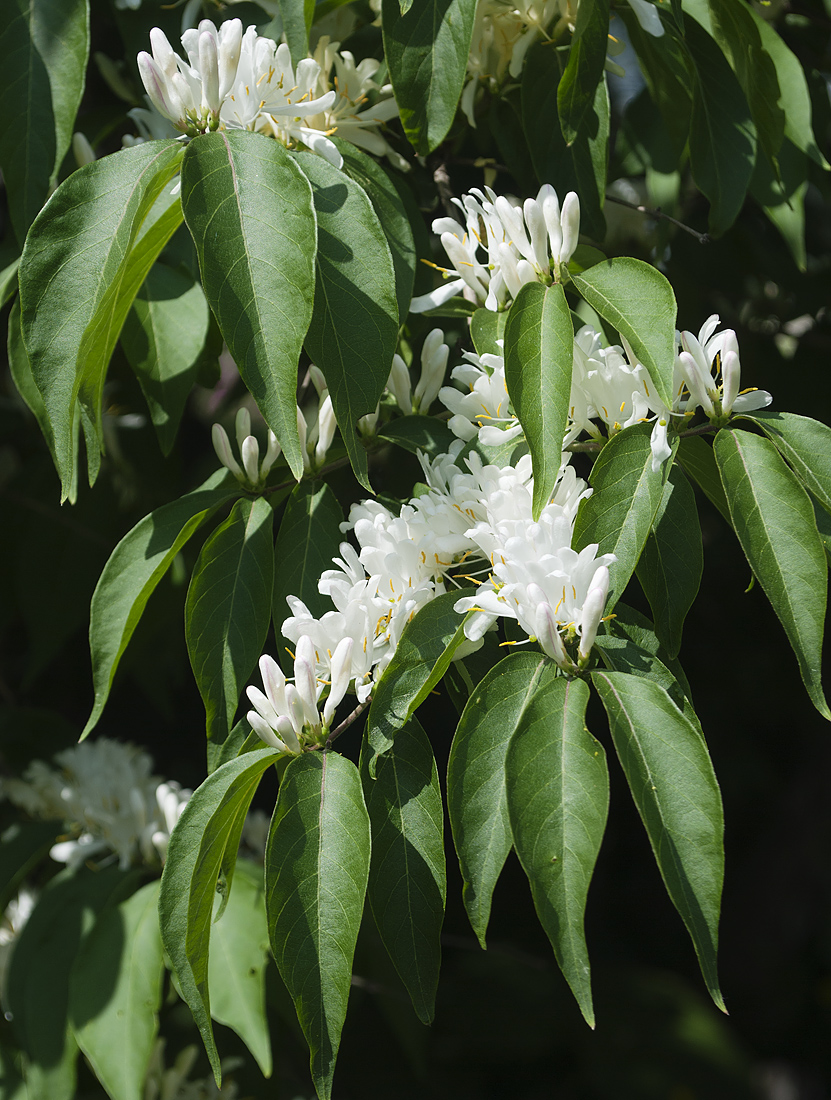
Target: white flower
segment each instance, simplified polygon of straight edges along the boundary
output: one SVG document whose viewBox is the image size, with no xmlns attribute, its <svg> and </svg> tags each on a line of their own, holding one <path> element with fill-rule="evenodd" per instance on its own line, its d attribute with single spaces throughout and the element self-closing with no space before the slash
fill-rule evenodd
<svg viewBox="0 0 831 1100">
<path fill-rule="evenodd" d="M 435 219 L 432 230 L 438 234 L 454 270 L 439 268 L 446 278 L 455 274 L 459 276 L 433 292 L 413 299 L 410 311 L 418 313 L 437 307 L 458 293 L 491 310 L 505 309 L 526 283 L 537 281 L 547 284 L 562 279 L 579 237 L 579 199 L 574 191 L 567 194 L 561 209 L 556 191 L 546 183 L 534 198 L 521 203 L 513 197 L 498 196 L 488 186 L 482 191 L 474 189 L 460 199 L 453 200 L 463 213 L 464 225 L 449 217 Z"/>
<path fill-rule="evenodd" d="M 691 396 L 685 406 L 688 413 L 700 406 L 707 417 L 717 424 L 725 424 L 732 414 L 756 410 L 771 404 L 772 396 L 766 391 L 752 388 L 739 392 L 741 372 L 737 339 L 734 330 L 728 329 L 716 332 L 719 321 L 718 315 L 711 315 L 702 327 L 697 337 L 687 330 L 680 334 L 681 349 L 677 362 Z M 721 383 L 717 380 L 721 373 Z"/>
<path fill-rule="evenodd" d="M 30 764 L 22 780 L 3 781 L 2 794 L 34 816 L 62 820 L 73 834 L 72 838 L 54 845 L 49 854 L 58 861 L 77 866 L 93 855 L 112 850 L 118 855 L 120 866 L 124 868 L 137 861 L 153 863 L 164 859 L 170 834 L 191 792 L 170 781 L 163 783 L 151 775 L 152 763 L 150 757 L 131 745 L 100 738 L 78 744 L 56 755 L 53 766 L 37 760 Z"/>
<path fill-rule="evenodd" d="M 353 54 L 348 51 L 339 52 L 339 42 L 329 42 L 328 36 L 322 36 L 313 55 L 320 69 L 314 94 L 320 99 L 333 88 L 338 95 L 331 108 L 308 120 L 308 124 L 326 133 L 337 132 L 337 136 L 377 156 L 385 156 L 399 169 L 409 169 L 409 163 L 392 148 L 381 132 L 383 125 L 399 115 L 391 84 L 379 85 L 374 79 L 383 62 L 373 58 L 367 58 L 356 64 Z"/>
<path fill-rule="evenodd" d="M 445 336 L 439 327 L 430 331 L 424 341 L 421 352 L 421 374 L 414 390 L 412 390 L 409 371 L 406 364 L 399 354 L 394 354 L 387 387 L 404 415 L 411 413 L 428 413 L 431 405 L 439 393 L 444 378 L 450 348 L 443 341 Z"/>
<path fill-rule="evenodd" d="M 467 351 L 464 355 L 466 362 L 455 367 L 451 373 L 451 378 L 464 388 L 462 392 L 452 387 L 442 387 L 439 391 L 439 399 L 452 414 L 448 424 L 457 437 L 466 441 L 478 438 L 484 446 L 495 446 L 518 437 L 523 432 L 518 420 L 511 412 L 502 356 L 486 354 L 481 356 Z"/>
<path fill-rule="evenodd" d="M 244 406 L 237 411 L 235 427 L 236 440 L 242 463 L 236 461 L 226 430 L 216 422 L 212 428 L 212 440 L 215 451 L 222 465 L 226 467 L 245 488 L 251 491 L 259 491 L 266 483 L 268 474 L 281 453 L 281 448 L 276 436 L 269 428 L 268 432 L 266 454 L 260 463 L 260 450 L 258 441 L 251 433 L 251 423 L 250 414 Z"/>
</svg>

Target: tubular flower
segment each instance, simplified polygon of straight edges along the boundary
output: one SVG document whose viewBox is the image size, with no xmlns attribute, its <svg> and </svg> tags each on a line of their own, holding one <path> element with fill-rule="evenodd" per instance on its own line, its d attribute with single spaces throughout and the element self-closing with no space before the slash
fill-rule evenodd
<svg viewBox="0 0 831 1100">
<path fill-rule="evenodd" d="M 417 313 L 438 307 L 459 293 L 490 310 L 506 309 L 525 283 L 537 281 L 547 284 L 564 279 L 568 263 L 578 244 L 580 215 L 579 200 L 575 192 L 567 193 L 561 208 L 556 191 L 546 183 L 534 199 L 520 200 L 497 195 L 489 188 L 472 190 L 460 200 L 453 200 L 463 213 L 464 225 L 449 217 L 435 219 L 432 229 L 438 235 L 454 269 L 438 268 L 450 281 L 432 292 L 413 299 L 410 310 Z"/>
<path fill-rule="evenodd" d="M 269 429 L 266 454 L 260 463 L 260 448 L 257 440 L 251 433 L 251 421 L 249 411 L 243 407 L 237 411 L 235 433 L 242 464 L 236 461 L 226 430 L 216 422 L 212 428 L 212 440 L 215 451 L 222 465 L 226 467 L 243 486 L 250 491 L 259 491 L 266 483 L 268 474 L 281 453 L 281 447 L 274 432 Z"/>
<path fill-rule="evenodd" d="M 719 322 L 718 315 L 711 315 L 702 327 L 697 337 L 689 331 L 681 331 L 677 366 L 690 394 L 685 404 L 686 412 L 691 413 L 698 406 L 714 424 L 722 425 L 729 420 L 733 412 L 741 413 L 763 408 L 771 403 L 773 397 L 767 391 L 751 388 L 739 392 L 741 372 L 737 339 L 734 329 L 726 329 L 716 333 Z"/>
</svg>

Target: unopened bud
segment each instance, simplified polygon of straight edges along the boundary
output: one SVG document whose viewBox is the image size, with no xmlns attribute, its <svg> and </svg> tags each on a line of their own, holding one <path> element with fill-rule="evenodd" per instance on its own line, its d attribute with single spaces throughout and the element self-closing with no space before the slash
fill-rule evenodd
<svg viewBox="0 0 831 1100">
<path fill-rule="evenodd" d="M 610 581 L 608 568 L 604 566 L 599 566 L 592 579 L 583 607 L 580 626 L 581 638 L 578 652 L 581 662 L 587 659 L 596 638 L 608 595 Z"/>
<path fill-rule="evenodd" d="M 402 357 L 396 353 L 394 353 L 390 373 L 387 383 L 387 388 L 393 395 L 397 404 L 403 413 L 408 414 L 412 412 L 412 395 L 409 371 Z"/>
<path fill-rule="evenodd" d="M 580 209 L 579 198 L 575 192 L 569 192 L 564 199 L 561 215 L 562 235 L 562 245 L 559 258 L 560 264 L 564 265 L 568 263 L 578 245 L 580 228 Z"/>
</svg>

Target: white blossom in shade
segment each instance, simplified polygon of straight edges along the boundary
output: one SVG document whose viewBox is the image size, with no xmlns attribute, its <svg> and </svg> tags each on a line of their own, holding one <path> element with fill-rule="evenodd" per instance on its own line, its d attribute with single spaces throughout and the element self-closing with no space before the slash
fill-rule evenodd
<svg viewBox="0 0 831 1100">
<path fill-rule="evenodd" d="M 567 195 L 561 207 L 555 189 L 546 183 L 535 197 L 522 203 L 514 197 L 497 196 L 491 188 L 474 189 L 454 202 L 462 213 L 464 225 L 449 216 L 433 221 L 433 231 L 439 235 L 453 269 L 438 268 L 449 282 L 432 292 L 413 299 L 410 309 L 416 313 L 435 308 L 460 292 L 470 300 L 491 310 L 506 309 L 524 284 L 537 281 L 547 284 L 561 280 L 578 242 L 580 213 L 578 196 L 572 191 Z"/>
<path fill-rule="evenodd" d="M 245 488 L 251 491 L 258 491 L 264 487 L 269 473 L 281 452 L 281 448 L 276 436 L 270 429 L 268 430 L 266 452 L 261 462 L 259 441 L 251 434 L 251 423 L 250 414 L 244 406 L 237 411 L 235 422 L 235 435 L 241 463 L 237 461 L 226 431 L 220 424 L 216 423 L 212 426 L 212 440 L 215 451 L 219 460 Z"/>
<path fill-rule="evenodd" d="M 123 869 L 137 862 L 156 863 L 164 860 L 170 834 L 191 793 L 172 781 L 163 782 L 151 774 L 152 762 L 149 756 L 132 745 L 101 738 L 73 746 L 56 755 L 52 764 L 36 760 L 29 765 L 22 779 L 6 779 L 0 787 L 0 793 L 33 816 L 63 821 L 71 837 L 54 845 L 49 854 L 56 860 L 76 867 L 92 856 L 115 852 Z"/>
<path fill-rule="evenodd" d="M 317 97 L 316 88 L 321 68 L 313 58 L 299 60 L 296 70 L 292 63 L 289 48 L 284 42 L 278 45 L 270 39 L 257 35 L 256 26 L 249 26 L 242 39 L 240 58 L 235 81 L 223 103 L 220 116 L 226 126 L 253 130 L 274 137 L 289 147 L 302 143 L 340 169 L 343 159 L 328 137 L 306 121 L 330 109 L 338 96 L 334 90 Z"/>
<path fill-rule="evenodd" d="M 311 426 L 307 421 L 304 412 L 298 407 L 297 412 L 298 430 L 305 471 L 309 473 L 320 469 L 325 463 L 328 451 L 334 439 L 337 426 L 331 398 L 324 377 L 317 367 L 312 367 L 310 372 L 318 397 L 317 406 L 312 415 Z"/>
<path fill-rule="evenodd" d="M 685 405 L 688 413 L 699 407 L 709 419 L 719 424 L 726 423 L 732 414 L 757 410 L 771 404 L 772 396 L 767 391 L 751 388 L 740 392 L 741 371 L 737 338 L 734 329 L 724 329 L 718 333 L 719 316 L 714 314 L 710 316 L 696 336 L 687 330 L 680 334 L 681 350 L 676 361 L 691 396 Z"/>
<path fill-rule="evenodd" d="M 351 143 L 376 156 L 386 156 L 397 169 L 408 170 L 409 162 L 392 148 L 383 133 L 384 124 L 397 117 L 399 112 L 390 82 L 380 86 L 374 79 L 383 62 L 369 57 L 356 64 L 353 54 L 348 51 L 339 51 L 339 42 L 331 42 L 327 36 L 322 36 L 313 55 L 320 69 L 314 94 L 319 99 L 333 89 L 338 94 L 331 108 L 307 120 L 307 124 L 324 132 L 336 132 L 338 137 Z"/>
<path fill-rule="evenodd" d="M 461 386 L 461 390 L 446 385 L 439 390 L 439 399 L 452 414 L 448 426 L 458 438 L 469 441 L 477 437 L 485 446 L 495 446 L 521 436 L 522 429 L 517 418 L 511 412 L 502 356 L 487 354 L 480 356 L 467 351 L 464 355 L 465 362 L 452 369 L 451 378 Z"/>
</svg>

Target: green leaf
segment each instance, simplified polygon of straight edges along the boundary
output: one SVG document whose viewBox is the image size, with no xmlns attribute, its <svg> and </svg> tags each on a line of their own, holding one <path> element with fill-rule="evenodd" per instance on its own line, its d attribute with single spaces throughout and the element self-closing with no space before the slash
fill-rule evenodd
<svg viewBox="0 0 831 1100">
<path fill-rule="evenodd" d="M 151 595 L 181 549 L 198 528 L 216 508 L 238 496 L 239 485 L 224 469 L 215 473 L 196 490 L 153 511 L 128 532 L 115 548 L 102 572 L 91 601 L 89 634 L 95 696 L 92 712 L 81 735 L 82 740 L 97 724 L 109 694 L 118 664 Z"/>
<path fill-rule="evenodd" d="M 453 122 L 465 79 L 476 10 L 476 0 L 420 0 L 404 12 L 397 0 L 383 0 L 382 19 L 384 50 L 404 131 L 417 153 L 424 156 L 433 151 L 445 138 Z"/>
<path fill-rule="evenodd" d="M 558 112 L 557 89 L 567 64 L 568 50 L 537 42 L 529 51 L 523 67 L 521 90 L 521 107 L 522 125 L 536 176 L 541 183 L 552 183 L 562 201 L 568 191 L 575 190 L 581 198 L 581 228 L 600 242 L 605 236 L 605 220 L 603 214 L 607 172 L 609 133 L 609 102 L 605 79 L 597 83 L 592 106 L 584 115 L 579 134 L 571 145 L 567 146 L 560 126 L 539 124 L 542 118 L 554 118 Z M 506 162 L 513 165 L 513 157 Z"/>
<path fill-rule="evenodd" d="M 651 680 L 665 690 L 677 707 L 684 712 L 698 729 L 700 724 L 692 709 L 692 705 L 685 693 L 684 688 L 672 671 L 660 660 L 656 653 L 642 647 L 625 631 L 624 636 L 608 633 L 598 635 L 595 644 L 606 668 Z"/>
<path fill-rule="evenodd" d="M 673 408 L 673 378 L 676 350 L 676 300 L 669 282 L 657 269 L 642 261 L 626 257 L 611 259 L 572 276 L 575 287 L 591 306 L 627 340 L 637 358 L 647 370 L 659 396 L 667 408 Z"/>
<path fill-rule="evenodd" d="M 499 355 L 503 354 L 503 348 L 498 342 L 504 339 L 506 324 L 509 312 L 498 312 L 481 307 L 472 314 L 470 321 L 470 336 L 478 355 L 490 354 Z"/>
<path fill-rule="evenodd" d="M 598 543 L 597 555 L 614 553 L 618 558 L 610 567 L 610 588 L 606 613 L 611 611 L 622 594 L 637 564 L 660 505 L 667 473 L 667 462 L 657 471 L 653 471 L 650 441 L 651 425 L 639 424 L 621 430 L 604 446 L 590 474 L 590 483 L 594 490 L 592 496 L 581 502 L 576 520 L 572 543 L 575 550 L 581 550 L 593 543 Z"/>
<path fill-rule="evenodd" d="M 505 771 L 507 801 L 514 844 L 521 863 L 529 879 L 537 913 L 550 940 L 558 962 L 588 1024 L 594 1028 L 589 959 L 584 930 L 584 916 L 588 890 L 606 824 L 609 800 L 609 784 L 605 753 L 584 724 L 590 691 L 583 680 L 568 681 L 558 674 L 553 662 L 547 662 L 533 691 L 529 694 L 507 752 Z"/>
<path fill-rule="evenodd" d="M 568 418 L 573 356 L 574 336 L 570 312 L 563 288 L 559 283 L 546 287 L 539 283 L 529 283 L 522 287 L 511 308 L 505 328 L 504 345 L 505 376 L 509 397 L 522 426 L 531 454 L 534 478 L 533 515 L 535 520 L 550 498 L 558 478 L 562 461 L 562 447 Z"/>
<path fill-rule="evenodd" d="M 162 997 L 163 951 L 159 928 L 158 905 L 159 881 L 151 881 L 128 899 L 102 913 L 85 939 L 72 967 L 69 989 L 69 1009 L 75 1038 L 111 1100 L 143 1100 L 146 1074 L 158 1031 L 158 1013 Z"/>
<path fill-rule="evenodd" d="M 417 256 L 413 233 L 403 201 L 391 178 L 380 164 L 347 141 L 334 137 L 333 141 L 343 158 L 343 171 L 363 188 L 369 198 L 385 236 L 389 247 L 394 268 L 398 316 L 402 319 L 407 317 L 412 296 Z"/>
<path fill-rule="evenodd" d="M 197 378 L 201 354 L 208 334 L 209 312 L 201 286 L 185 273 L 157 263 L 151 269 L 126 318 L 121 336 L 123 350 L 141 385 L 163 454 L 167 455 L 171 452 L 188 396 Z"/>
<path fill-rule="evenodd" d="M 309 50 L 309 33 L 315 14 L 315 0 L 278 0 L 279 9 L 282 20 L 285 40 L 290 49 L 292 64 L 296 67 L 300 61 L 308 56 Z"/>
<path fill-rule="evenodd" d="M 75 1066 L 78 1050 L 68 1019 L 70 970 L 83 939 L 104 906 L 126 888 L 130 875 L 113 866 L 103 871 L 94 872 L 84 868 L 76 873 L 68 870 L 60 873 L 45 886 L 29 919 L 17 938 L 4 985 L 4 1007 L 11 1016 L 14 1033 L 25 1057 L 28 1100 L 73 1100 L 75 1093 Z"/>
<path fill-rule="evenodd" d="M 319 592 L 318 583 L 324 570 L 330 568 L 343 538 L 340 529 L 344 512 L 330 487 L 321 481 L 304 481 L 297 485 L 290 494 L 280 526 L 274 549 L 274 584 L 272 610 L 275 632 L 279 639 L 283 622 L 293 614 L 285 597 L 293 595 L 302 601 L 314 617 L 318 618 L 331 608 L 331 600 Z"/>
<path fill-rule="evenodd" d="M 441 594 L 423 606 L 405 626 L 391 659 L 373 691 L 366 732 L 367 750 L 373 751 L 367 762 L 370 777 L 375 778 L 378 757 L 392 746 L 395 735 L 408 721 L 445 674 L 455 651 L 464 640 L 464 618 L 454 611 L 454 605 L 460 599 L 473 594 L 473 589 L 462 589 Z"/>
<path fill-rule="evenodd" d="M 717 976 L 718 923 L 724 864 L 723 839 L 723 814 L 719 788 L 707 749 L 696 727 L 678 709 L 664 690 L 653 681 L 617 672 L 594 671 L 591 677 L 607 712 L 614 744 L 670 897 L 690 933 L 708 990 L 716 1006 L 725 1011 Z"/>
<path fill-rule="evenodd" d="M 228 131 L 198 136 L 188 144 L 182 166 L 182 202 L 184 217 L 196 245 L 205 293 L 245 383 L 280 442 L 289 467 L 299 481 L 303 471 L 296 417 L 297 365 L 312 313 L 317 229 L 310 184 L 281 142 L 245 131 Z"/>
<path fill-rule="evenodd" d="M 803 483 L 827 512 L 831 513 L 831 428 L 816 420 L 795 414 L 770 410 L 762 410 L 739 417 L 750 421 L 761 428 Z"/>
<path fill-rule="evenodd" d="M 220 1083 L 220 1066 L 211 1023 L 209 987 L 209 951 L 214 900 L 221 871 L 226 868 L 225 891 L 230 890 L 230 880 L 244 820 L 254 794 L 265 771 L 281 757 L 276 750 L 266 748 L 247 753 L 224 764 L 209 776 L 191 797 L 171 835 L 161 884 L 159 915 L 162 939 L 177 979 L 182 996 L 190 1008 L 203 1040 L 216 1080 Z"/>
<path fill-rule="evenodd" d="M 757 132 L 760 147 L 771 164 L 775 166 L 784 135 L 785 115 L 778 102 L 781 95 L 775 66 L 770 56 L 763 46 L 760 33 L 752 15 L 750 6 L 725 0 L 708 0 L 713 36 L 728 58 L 745 94 Z"/>
<path fill-rule="evenodd" d="M 387 440 L 413 454 L 423 450 L 431 459 L 447 452 L 455 437 L 445 423 L 431 416 L 421 415 L 408 415 L 393 420 L 378 431 L 378 438 Z"/>
<path fill-rule="evenodd" d="M 185 632 L 188 651 L 198 689 L 205 705 L 209 771 L 214 769 L 215 759 L 231 729 L 242 689 L 262 652 L 269 626 L 273 576 L 273 511 L 267 498 L 238 499 L 227 519 L 209 536 L 202 548 L 188 590 L 185 609 Z"/>
<path fill-rule="evenodd" d="M 688 139 L 692 108 L 692 65 L 683 39 L 665 22 L 665 34 L 657 38 L 642 29 L 630 5 L 621 5 L 615 12 L 623 20 L 638 57 L 651 100 L 659 110 L 669 140 L 663 155 L 671 158 L 672 168 L 682 156 Z M 670 165 L 664 164 L 662 170 L 671 171 Z"/>
<path fill-rule="evenodd" d="M 311 1072 L 320 1100 L 331 1097 L 331 1084 L 350 988 L 353 957 L 366 893 L 370 859 L 370 824 L 356 767 L 334 751 L 302 755 L 290 761 L 281 784 L 266 851 L 266 905 L 273 953 L 281 976 L 295 1004 L 298 1018 L 311 1052 Z"/>
<path fill-rule="evenodd" d="M 0 157 L 13 227 L 19 242 L 23 242 L 30 225 L 46 200 L 71 141 L 75 118 L 83 94 L 90 36 L 88 0 L 8 0 L 3 5 L 3 27 L 0 36 L 0 55 L 5 59 L 0 74 L 0 95 L 4 106 L 0 130 Z"/>
<path fill-rule="evenodd" d="M 757 28 L 763 48 L 771 59 L 775 67 L 779 92 L 779 106 L 784 113 L 785 127 L 785 136 L 822 168 L 829 169 L 829 164 L 817 145 L 812 124 L 812 107 L 805 69 L 800 61 L 788 46 L 775 28 L 750 6 L 748 10 Z"/>
<path fill-rule="evenodd" d="M 24 248 L 19 271 L 22 331 L 32 370 L 52 428 L 64 500 L 69 497 L 77 460 L 77 403 L 81 403 L 91 478 L 101 449 L 101 403 L 103 386 L 110 357 L 133 299 L 154 260 L 177 224 L 175 210 L 163 223 L 168 236 L 148 233 L 132 254 L 141 229 L 159 195 L 178 171 L 183 149 L 176 142 L 150 141 L 108 156 L 75 172 L 59 187 L 32 226 Z"/>
<path fill-rule="evenodd" d="M 609 0 L 591 0 L 579 6 L 567 65 L 557 88 L 558 111 L 561 130 L 567 145 L 572 145 L 580 133 L 587 115 L 593 106 L 598 85 L 603 80 L 609 32 Z"/>
<path fill-rule="evenodd" d="M 655 632 L 654 625 L 647 617 L 619 600 L 613 618 L 607 619 L 604 625 L 606 633 L 597 635 L 605 645 L 607 636 L 632 642 L 639 650 L 645 651 L 649 658 L 645 665 L 641 658 L 637 656 L 631 667 L 623 668 L 615 658 L 611 668 L 654 678 L 665 687 L 673 699 L 681 707 L 682 696 L 691 703 L 692 695 L 687 678 L 677 658 L 671 657 Z M 675 680 L 677 688 L 668 687 L 664 674 L 658 666 L 653 667 L 654 676 L 648 668 L 651 658 L 656 658 Z M 625 658 L 631 661 L 632 653 Z M 615 647 L 605 646 L 609 651 Z"/>
<path fill-rule="evenodd" d="M 265 1077 L 270 1077 L 272 1069 L 272 1055 L 265 1000 L 265 971 L 268 960 L 268 927 L 266 919 L 262 868 L 247 860 L 239 860 L 236 866 L 233 889 L 221 918 L 212 923 L 208 972 L 211 1015 L 214 1020 L 233 1029 L 245 1043 Z"/>
<path fill-rule="evenodd" d="M 362 752 L 361 775 L 373 835 L 368 897 L 379 933 L 421 1021 L 427 1025 L 433 1021 L 441 958 L 440 937 L 446 898 L 446 876 L 443 837 L 443 805 L 435 760 L 430 741 L 415 717 L 398 733 L 394 746 L 378 761 L 376 779 L 369 778 L 366 751 Z"/>
<path fill-rule="evenodd" d="M 450 751 L 447 776 L 448 813 L 463 880 L 463 900 L 472 927 L 483 949 L 489 920 L 493 891 L 513 843 L 508 812 L 505 782 L 505 759 L 510 741 L 520 724 L 529 701 L 547 671 L 547 659 L 534 652 L 514 652 L 494 666 L 471 693 L 460 719 Z"/>
<path fill-rule="evenodd" d="M 311 182 L 318 224 L 317 276 L 313 316 L 306 341 L 307 352 L 326 378 L 336 419 L 357 479 L 370 493 L 365 449 L 356 431 L 357 421 L 365 414 L 374 412 L 385 386 L 398 337 L 398 313 L 393 262 L 387 240 L 366 193 L 356 182 L 313 153 L 298 153 L 295 159 Z"/>
<path fill-rule="evenodd" d="M 0 271 L 0 309 L 4 306 L 17 294 L 18 288 L 18 272 L 20 257 L 16 257 Z"/>
<path fill-rule="evenodd" d="M 720 478 L 712 446 L 699 436 L 689 436 L 681 439 L 677 453 L 678 461 L 685 471 L 695 482 L 728 523 L 731 522 L 729 509 Z"/>
<path fill-rule="evenodd" d="M 684 620 L 698 594 L 703 570 L 703 545 L 694 492 L 683 472 L 674 465 L 670 471 L 656 515 L 636 570 L 637 576 L 649 601 L 658 635 L 672 656 L 676 656 L 680 648 Z"/>
<path fill-rule="evenodd" d="M 720 236 L 733 224 L 744 202 L 756 159 L 757 133 L 744 93 L 726 58 L 712 38 L 694 18 L 686 22 L 686 41 L 694 70 L 694 95 L 689 140 L 690 165 L 695 183 L 710 202 L 709 231 L 714 236 Z"/>
<path fill-rule="evenodd" d="M 812 701 L 823 717 L 831 721 L 831 715 L 821 686 L 821 657 L 827 594 L 827 569 L 824 549 L 817 530 L 813 507 L 807 493 L 769 440 L 741 431 L 722 430 L 716 436 L 714 450 L 735 530 L 750 565 L 782 623 L 798 661 L 804 684 Z"/>
</svg>

